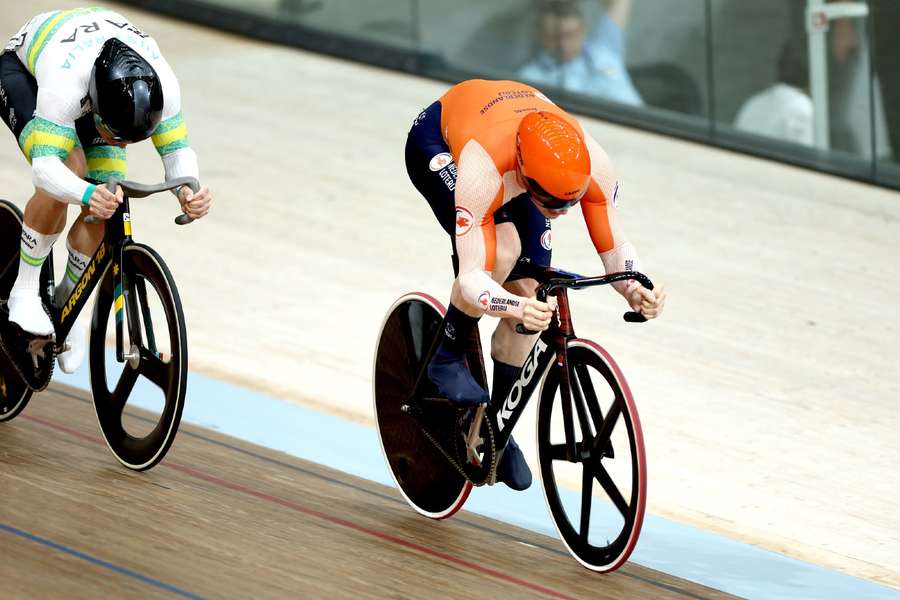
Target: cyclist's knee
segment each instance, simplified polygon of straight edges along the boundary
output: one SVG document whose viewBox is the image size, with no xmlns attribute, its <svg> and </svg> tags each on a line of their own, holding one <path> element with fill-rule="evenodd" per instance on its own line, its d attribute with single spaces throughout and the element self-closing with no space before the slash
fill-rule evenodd
<svg viewBox="0 0 900 600">
<path fill-rule="evenodd" d="M 84 254 L 92 254 L 99 244 L 105 232 L 105 221 L 100 221 L 93 224 L 86 223 L 83 219 L 91 213 L 87 207 L 83 207 L 78 218 L 69 231 L 68 238 L 69 244 L 75 249 Z"/>
<path fill-rule="evenodd" d="M 521 365 L 534 344 L 534 336 L 520 334 L 515 331 L 515 326 L 520 322 L 514 319 L 501 319 L 492 336 L 491 345 L 491 356 L 496 360 L 513 365 Z"/>
<path fill-rule="evenodd" d="M 68 168 L 80 178 L 84 178 L 87 172 L 87 167 L 86 158 L 84 152 L 81 148 L 74 148 L 64 162 Z"/>
<path fill-rule="evenodd" d="M 535 296 L 538 285 L 536 280 L 528 278 L 523 278 L 517 280 L 505 282 L 502 286 L 510 292 L 517 295 L 527 297 L 531 297 Z"/>
</svg>

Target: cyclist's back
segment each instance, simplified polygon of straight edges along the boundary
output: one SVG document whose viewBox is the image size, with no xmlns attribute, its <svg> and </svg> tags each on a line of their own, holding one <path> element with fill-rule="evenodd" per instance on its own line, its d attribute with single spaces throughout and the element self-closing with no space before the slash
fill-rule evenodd
<svg viewBox="0 0 900 600">
<path fill-rule="evenodd" d="M 452 87 L 439 99 L 443 108 L 441 115 L 441 130 L 454 158 L 458 163 L 463 147 L 471 140 L 477 141 L 491 156 L 500 174 L 513 170 L 515 165 L 515 146 L 509 142 L 515 138 L 516 131 L 523 116 L 531 112 L 540 111 L 556 114 L 580 130 L 579 124 L 538 90 L 526 84 L 505 80 L 468 80 Z"/>
</svg>

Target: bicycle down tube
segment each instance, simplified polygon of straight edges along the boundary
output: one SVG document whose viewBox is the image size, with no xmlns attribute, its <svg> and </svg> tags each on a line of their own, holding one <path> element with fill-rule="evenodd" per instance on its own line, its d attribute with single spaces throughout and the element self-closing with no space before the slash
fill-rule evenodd
<svg viewBox="0 0 900 600">
<path fill-rule="evenodd" d="M 124 188 L 123 201 L 110 218 L 105 221 L 106 226 L 104 236 L 82 275 L 59 312 L 53 318 L 57 340 L 65 340 L 74 324 L 75 318 L 80 313 L 97 284 L 104 278 L 110 264 L 114 264 L 115 285 L 114 302 L 116 318 L 116 356 L 119 363 L 124 362 L 126 358 L 123 340 L 124 315 L 127 309 L 129 323 L 139 323 L 136 303 L 130 298 L 125 279 L 125 271 L 122 266 L 124 248 L 132 241 L 132 231 L 130 215 L 130 197 L 144 197 L 186 184 L 195 191 L 199 190 L 199 184 L 194 178 L 188 177 L 177 178 L 157 185 L 145 185 L 125 181 L 121 182 L 111 177 L 107 183 L 108 189 L 114 193 L 119 184 Z M 176 223 L 182 225 L 190 223 L 192 219 L 181 213 L 176 219 Z M 130 331 L 133 343 L 140 343 L 140 327 Z M 102 222 L 90 216 L 85 219 L 88 223 Z"/>
<path fill-rule="evenodd" d="M 499 432 L 496 442 L 498 448 L 504 448 L 513 429 L 537 386 L 543 379 L 555 359 L 560 370 L 560 392 L 563 396 L 562 407 L 566 429 L 567 446 L 573 443 L 571 406 L 567 351 L 567 341 L 575 337 L 567 295 L 568 288 L 578 289 L 603 285 L 634 278 L 650 290 L 654 286 L 645 275 L 637 272 L 627 271 L 598 277 L 571 277 L 569 273 L 564 277 L 551 278 L 538 286 L 537 298 L 545 302 L 549 294 L 557 297 L 558 307 L 550 326 L 540 335 L 526 358 L 516 381 L 500 406 L 491 405 L 486 414 L 493 419 Z M 626 313 L 625 320 L 631 322 L 641 322 L 641 316 L 637 313 Z M 567 449 L 567 456 L 574 456 L 576 450 L 573 446 Z"/>
<path fill-rule="evenodd" d="M 114 253 L 124 240 L 126 223 L 130 234 L 130 223 L 123 219 L 129 212 L 128 197 L 123 199 L 122 206 L 106 221 L 107 231 L 84 271 L 66 301 L 62 306 L 59 312 L 54 314 L 54 324 L 58 340 L 65 340 L 74 324 L 76 317 L 83 309 L 95 287 L 104 277 L 108 268 L 114 261 Z"/>
</svg>

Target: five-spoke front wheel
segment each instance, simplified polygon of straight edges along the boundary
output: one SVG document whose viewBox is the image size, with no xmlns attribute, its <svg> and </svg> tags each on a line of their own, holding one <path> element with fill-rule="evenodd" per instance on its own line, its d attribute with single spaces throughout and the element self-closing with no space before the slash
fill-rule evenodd
<svg viewBox="0 0 900 600">
<path fill-rule="evenodd" d="M 646 461 L 640 422 L 630 391 L 617 365 L 602 348 L 590 341 L 575 339 L 567 343 L 568 369 L 551 368 L 542 387 L 538 412 L 537 436 L 540 470 L 547 504 L 561 538 L 572 555 L 586 568 L 599 572 L 611 572 L 624 564 L 635 547 L 642 525 L 646 501 Z M 568 492 L 565 487 L 580 489 L 580 493 Z"/>
</svg>

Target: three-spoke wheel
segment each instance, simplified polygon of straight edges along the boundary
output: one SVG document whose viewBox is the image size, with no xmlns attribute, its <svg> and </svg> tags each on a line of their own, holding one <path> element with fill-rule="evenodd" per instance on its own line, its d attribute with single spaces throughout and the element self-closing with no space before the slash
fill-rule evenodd
<svg viewBox="0 0 900 600">
<path fill-rule="evenodd" d="M 162 460 L 175 438 L 183 411 L 187 376 L 187 343 L 183 311 L 175 283 L 166 265 L 157 253 L 145 245 L 130 243 L 123 247 L 122 266 L 124 274 L 124 289 L 119 289 L 119 275 L 110 267 L 99 288 L 93 319 L 90 343 L 90 371 L 94 405 L 102 432 L 111 451 L 124 466 L 136 470 L 147 470 Z M 125 319 L 123 339 L 125 360 L 123 364 L 107 359 L 106 339 L 115 335 L 115 322 Z M 124 410 L 131 397 L 140 408 L 149 411 L 149 416 L 129 414 Z"/>
<path fill-rule="evenodd" d="M 568 370 L 551 368 L 542 386 L 537 421 L 537 438 L 540 469 L 546 501 L 561 538 L 572 555 L 586 568 L 599 572 L 610 572 L 625 563 L 637 542 L 642 524 L 646 501 L 646 460 L 640 422 L 630 390 L 616 363 L 601 347 L 587 340 L 573 339 L 567 343 Z M 580 494 L 567 493 L 563 487 L 580 489 Z M 568 385 L 561 385 L 563 377 L 568 377 Z"/>
</svg>

